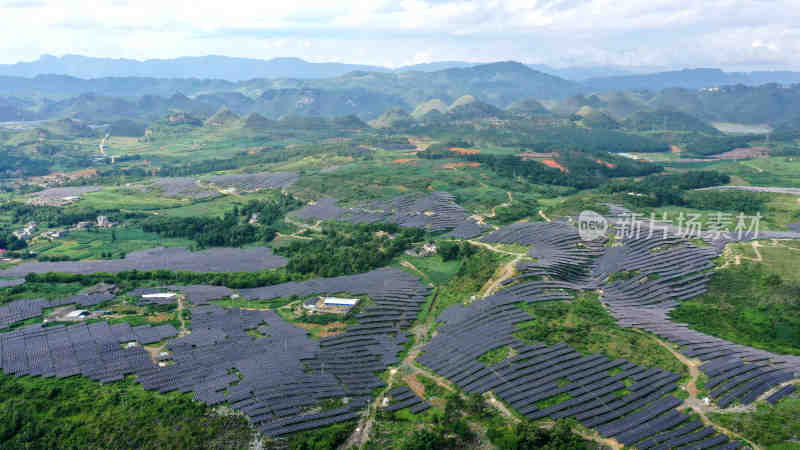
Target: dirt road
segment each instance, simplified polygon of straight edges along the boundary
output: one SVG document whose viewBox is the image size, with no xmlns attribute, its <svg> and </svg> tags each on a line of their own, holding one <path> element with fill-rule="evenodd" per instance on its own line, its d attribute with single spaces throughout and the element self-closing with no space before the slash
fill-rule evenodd
<svg viewBox="0 0 800 450">
<path fill-rule="evenodd" d="M 699 360 L 691 359 L 673 349 L 673 347 L 655 336 L 646 333 L 640 330 L 634 330 L 653 339 L 660 345 L 666 349 L 677 359 L 689 369 L 690 379 L 686 386 L 689 396 L 684 402 L 681 409 L 691 409 L 700 416 L 701 420 L 705 425 L 714 427 L 718 431 L 746 442 L 750 445 L 753 450 L 761 450 L 759 446 L 739 434 L 711 421 L 706 414 L 712 412 L 726 412 L 712 405 L 707 405 L 703 400 L 698 398 L 697 381 L 700 375 L 700 371 L 699 367 L 701 363 Z"/>
</svg>

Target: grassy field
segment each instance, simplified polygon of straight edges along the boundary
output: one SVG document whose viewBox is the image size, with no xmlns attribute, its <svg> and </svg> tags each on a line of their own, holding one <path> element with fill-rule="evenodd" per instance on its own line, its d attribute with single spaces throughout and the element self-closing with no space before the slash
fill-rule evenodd
<svg viewBox="0 0 800 450">
<path fill-rule="evenodd" d="M 332 172 L 305 174 L 296 185 L 289 189 L 300 198 L 313 200 L 326 196 L 337 198 L 344 204 L 350 205 L 367 201 L 389 199 L 409 193 L 428 193 L 432 191 L 446 191 L 456 196 L 458 203 L 466 209 L 481 214 L 488 214 L 493 207 L 508 201 L 507 191 L 519 197 L 531 196 L 537 198 L 551 193 L 559 188 L 543 187 L 517 180 L 504 179 L 481 167 L 461 167 L 453 169 L 442 168 L 451 160 L 434 160 L 400 157 L 396 153 L 389 157 L 376 156 L 374 160 L 352 165 L 347 165 Z M 394 162 L 400 160 L 410 159 L 408 162 Z"/>
<path fill-rule="evenodd" d="M 101 191 L 85 194 L 75 207 L 91 208 L 103 210 L 104 209 L 118 209 L 132 211 L 152 211 L 181 206 L 191 203 L 191 200 L 185 199 L 174 199 L 161 196 L 138 189 L 126 187 L 120 187 L 116 188 L 108 188 Z"/>
<path fill-rule="evenodd" d="M 771 249 L 759 248 L 766 263 L 744 261 L 740 266 L 733 265 L 715 272 L 706 294 L 683 302 L 671 313 L 674 320 L 687 323 L 694 329 L 738 343 L 780 353 L 800 354 L 800 304 L 797 300 L 800 296 L 800 283 L 796 269 L 800 252 L 779 248 Z M 769 250 L 770 254 L 765 255 L 764 250 Z"/>
<path fill-rule="evenodd" d="M 687 374 L 687 368 L 669 352 L 648 336 L 618 326 L 615 321 L 605 310 L 594 293 L 581 293 L 572 301 L 546 302 L 523 304 L 522 309 L 533 316 L 533 320 L 518 325 L 519 330 L 514 335 L 526 342 L 553 345 L 559 343 L 567 343 L 580 352 L 586 354 L 600 353 L 612 358 L 621 358 L 646 367 L 657 367 L 680 374 Z"/>
<path fill-rule="evenodd" d="M 134 251 L 157 247 L 174 247 L 179 246 L 190 247 L 195 244 L 193 240 L 174 238 L 163 238 L 154 233 L 150 233 L 134 228 L 120 228 L 118 229 L 101 229 L 90 231 L 73 231 L 68 233 L 66 237 L 51 241 L 46 241 L 32 247 L 33 251 L 38 251 L 40 255 L 50 257 L 63 257 L 73 259 L 101 259 L 106 255 L 111 254 L 115 259 Z"/>
<path fill-rule="evenodd" d="M 502 264 L 511 258 L 509 257 L 500 257 L 498 254 L 482 249 L 466 259 L 462 261 L 457 273 L 445 284 L 440 286 L 436 303 L 431 311 L 431 317 L 438 317 L 444 309 L 455 304 L 471 302 L 471 297 L 477 295 L 481 289 L 491 278 Z"/>
<path fill-rule="evenodd" d="M 769 450 L 795 450 L 800 449 L 800 419 L 800 394 L 796 393 L 779 401 L 776 405 L 771 405 L 765 402 L 758 404 L 755 412 L 735 413 L 715 413 L 710 415 L 713 421 L 741 434 L 751 440 Z"/>
<path fill-rule="evenodd" d="M 443 261 L 440 255 L 435 255 L 428 257 L 415 257 L 404 255 L 399 259 L 408 262 L 421 271 L 429 281 L 437 285 L 442 285 L 447 283 L 458 271 L 461 265 L 460 260 Z M 420 273 L 411 271 L 416 275 Z"/>
<path fill-rule="evenodd" d="M 755 186 L 770 186 L 793 187 L 800 187 L 800 158 L 794 157 L 786 157 L 780 156 L 741 161 L 736 162 L 732 161 L 720 162 L 709 166 L 710 169 L 718 170 L 740 178 Z"/>
<path fill-rule="evenodd" d="M 27 283 L 13 288 L 6 288 L 0 289 L 0 303 L 6 303 L 14 300 L 38 298 L 55 299 L 63 298 L 77 293 L 85 287 L 79 283 Z"/>
<path fill-rule="evenodd" d="M 148 392 L 129 379 L 117 383 L 102 384 L 80 377 L 56 380 L 37 377 L 17 377 L 0 374 L 0 446 L 5 449 L 42 448 L 106 448 L 129 449 L 190 448 L 248 448 L 253 434 L 245 418 L 237 415 L 222 416 L 217 414 L 209 407 L 191 400 L 191 394 Z"/>
</svg>

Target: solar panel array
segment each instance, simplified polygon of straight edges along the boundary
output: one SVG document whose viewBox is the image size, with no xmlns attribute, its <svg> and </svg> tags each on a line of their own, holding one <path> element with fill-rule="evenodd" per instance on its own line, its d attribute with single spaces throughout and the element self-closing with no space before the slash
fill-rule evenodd
<svg viewBox="0 0 800 450">
<path fill-rule="evenodd" d="M 164 196 L 172 198 L 188 198 L 197 199 L 213 197 L 220 195 L 215 189 L 198 185 L 198 179 L 189 177 L 172 177 L 168 178 L 156 178 L 151 184 L 141 187 L 149 192 L 157 191 Z"/>
<path fill-rule="evenodd" d="M 754 240 L 756 236 L 752 234 L 725 233 L 720 236 L 703 235 L 708 246 L 697 246 L 675 235 L 662 233 L 651 236 L 632 236 L 622 239 L 622 246 L 609 248 L 597 261 L 593 269 L 593 278 L 605 281 L 611 274 L 625 271 L 634 274 L 630 279 L 608 282 L 603 287 L 601 298 L 621 326 L 639 328 L 655 334 L 680 346 L 682 354 L 706 362 L 700 367 L 707 376 L 715 378 L 710 398 L 723 409 L 735 402 L 750 404 L 764 393 L 786 381 L 800 376 L 800 356 L 780 355 L 731 342 L 690 329 L 687 325 L 673 322 L 668 313 L 679 305 L 679 301 L 705 294 L 714 266 L 713 261 L 729 242 Z M 800 237 L 790 232 L 762 232 L 758 238 L 783 238 Z"/>
<path fill-rule="evenodd" d="M 285 188 L 294 184 L 299 178 L 298 172 L 276 172 L 274 173 L 251 173 L 222 175 L 209 178 L 208 181 L 223 188 L 232 187 L 238 188 L 244 190 L 273 189 L 278 188 Z"/>
<path fill-rule="evenodd" d="M 94 306 L 114 298 L 114 295 L 109 291 L 104 292 L 81 294 L 55 300 L 39 299 L 30 299 L 16 300 L 1 306 L 0 307 L 0 330 L 4 329 L 14 324 L 30 319 L 41 316 L 44 309 L 74 304 L 83 307 Z"/>
<path fill-rule="evenodd" d="M 80 374 L 104 382 L 117 380 L 128 374 L 135 374 L 143 387 L 151 390 L 193 392 L 195 399 L 211 405 L 226 403 L 245 414 L 266 434 L 278 436 L 356 418 L 369 400 L 372 390 L 385 384 L 376 374 L 395 362 L 408 338 L 406 329 L 415 319 L 431 290 L 406 272 L 398 269 L 381 269 L 372 272 L 350 276 L 286 284 L 242 291 L 247 298 L 271 298 L 345 292 L 352 295 L 368 295 L 374 303 L 357 315 L 358 323 L 339 335 L 312 341 L 305 330 L 284 321 L 273 311 L 229 309 L 214 305 L 202 305 L 191 308 L 191 332 L 167 342 L 164 353 L 155 356 L 156 364 L 140 346 L 123 347 L 123 343 L 135 341 L 142 345 L 155 344 L 179 334 L 172 325 L 131 327 L 127 324 L 109 325 L 105 322 L 67 326 L 30 326 L 0 335 L 3 370 L 8 374 L 55 376 L 63 377 Z M 69 303 L 97 303 L 114 297 L 109 293 L 84 294 L 57 301 L 23 300 L 0 307 L 7 322 L 40 315 L 42 308 Z M 224 288 L 196 286 L 168 286 L 169 290 L 182 290 L 199 301 L 212 299 L 233 292 Z M 349 399 L 342 406 L 329 410 L 321 409 L 321 402 L 327 399 Z M 130 292 L 135 295 L 162 292 L 165 288 L 143 288 Z M 418 410 L 424 409 L 423 404 L 413 403 Z"/>
<path fill-rule="evenodd" d="M 250 248 L 216 248 L 193 252 L 181 247 L 157 248 L 133 252 L 122 259 L 95 261 L 41 262 L 30 262 L 0 271 L 2 277 L 24 276 L 30 273 L 43 273 L 52 272 L 86 274 L 105 272 L 110 273 L 132 270 L 148 271 L 157 270 L 185 271 L 203 273 L 249 272 L 282 267 L 288 263 L 286 258 L 273 254 L 271 249 L 266 247 Z"/>
<path fill-rule="evenodd" d="M 387 411 L 394 412 L 405 408 L 409 408 L 410 412 L 416 414 L 429 409 L 431 405 L 418 396 L 418 395 L 407 387 L 401 387 L 390 390 L 388 394 L 390 401 L 389 405 L 386 407 Z"/>
<path fill-rule="evenodd" d="M 170 325 L 132 327 L 126 323 L 111 325 L 105 322 L 87 323 L 66 326 L 60 325 L 48 327 L 39 324 L 0 334 L 0 354 L 2 354 L 2 370 L 7 374 L 64 378 L 75 375 L 80 375 L 102 382 L 108 382 L 120 380 L 126 375 L 140 372 L 155 367 L 146 351 L 139 346 L 131 347 L 123 347 L 123 343 L 135 341 L 145 344 L 159 341 L 177 335 L 177 330 Z"/>
<path fill-rule="evenodd" d="M 43 198 L 43 199 L 48 198 L 58 199 L 67 197 L 80 196 L 85 194 L 99 191 L 105 188 L 102 186 L 77 186 L 75 187 L 58 187 L 48 188 L 33 194 L 34 197 Z"/>
<path fill-rule="evenodd" d="M 164 288 L 153 287 L 149 288 L 143 288 L 135 289 L 126 293 L 126 295 L 133 297 L 138 297 L 137 303 L 141 305 L 176 305 L 178 300 L 177 296 L 167 297 L 144 297 L 152 294 L 167 293 L 175 293 L 174 291 L 166 287 Z"/>
<path fill-rule="evenodd" d="M 24 284 L 25 280 L 23 279 L 13 279 L 11 280 L 0 280 L 0 288 L 4 288 L 17 286 L 23 284 Z"/>
<path fill-rule="evenodd" d="M 706 385 L 711 389 L 711 398 L 721 407 L 726 407 L 737 401 L 743 404 L 750 404 L 761 395 L 784 382 L 800 377 L 800 357 L 792 355 L 781 355 L 735 343 L 690 329 L 686 324 L 672 322 L 668 313 L 674 306 L 662 307 L 625 307 L 616 312 L 620 325 L 628 327 L 635 327 L 651 332 L 681 347 L 680 351 L 687 356 L 699 359 L 705 363 L 699 368 L 712 380 Z"/>
<path fill-rule="evenodd" d="M 700 367 L 710 378 L 711 398 L 722 408 L 737 402 L 750 403 L 763 394 L 798 376 L 800 357 L 777 355 L 711 337 L 670 321 L 667 312 L 681 300 L 703 294 L 715 259 L 724 245 L 697 246 L 683 239 L 664 233 L 621 240 L 623 245 L 606 247 L 603 243 L 582 241 L 575 227 L 566 222 L 517 224 L 508 226 L 483 237 L 483 242 L 516 244 L 534 247 L 527 254 L 537 260 L 518 264 L 519 275 L 503 282 L 505 289 L 469 305 L 454 305 L 443 312 L 439 319 L 445 323 L 426 347 L 419 361 L 457 384 L 468 392 L 493 392 L 529 418 L 572 417 L 603 434 L 639 448 L 666 448 L 688 445 L 692 448 L 708 448 L 722 445 L 732 449 L 739 445 L 697 423 L 687 423 L 688 418 L 675 409 L 681 402 L 667 395 L 676 389 L 677 375 L 654 369 L 649 370 L 624 361 L 612 361 L 600 355 L 582 356 L 564 344 L 553 346 L 529 346 L 512 337 L 516 324 L 531 317 L 517 307 L 517 303 L 570 299 L 574 290 L 602 288 L 602 299 L 623 326 L 637 326 L 683 346 L 683 353 L 707 362 Z M 479 355 L 504 346 L 513 347 L 515 356 L 490 368 L 476 359 Z M 536 404 L 569 393 L 570 399 L 542 409 Z M 625 377 L 635 380 L 624 397 L 616 395 Z M 610 275 L 629 271 L 629 279 L 608 282 Z M 612 376 L 608 368 L 615 368 L 619 373 Z M 754 239 L 750 234 L 741 239 Z M 735 239 L 729 234 L 723 239 Z"/>
<path fill-rule="evenodd" d="M 630 279 L 610 282 L 604 285 L 603 301 L 613 309 L 626 306 L 658 305 L 656 304 L 675 305 L 678 300 L 691 298 L 704 293 L 714 265 L 712 259 L 717 256 L 715 250 L 709 246 L 700 247 L 677 237 L 655 237 L 649 238 L 633 239 L 625 241 L 624 245 L 610 248 L 598 259 L 593 269 L 593 277 L 601 281 L 614 273 L 627 272 L 634 274 Z"/>
<path fill-rule="evenodd" d="M 312 205 L 293 213 L 297 217 L 306 220 L 310 219 L 329 220 L 333 219 L 357 224 L 381 222 L 394 223 L 403 227 L 428 229 L 434 232 L 452 230 L 445 236 L 466 239 L 476 237 L 490 228 L 478 222 L 465 210 L 455 202 L 455 197 L 445 192 L 434 192 L 424 197 L 413 195 L 400 196 L 388 201 L 377 201 L 351 208 L 343 208 L 336 206 L 336 199 L 324 198 Z"/>
<path fill-rule="evenodd" d="M 366 402 L 372 390 L 385 384 L 376 374 L 390 365 L 398 362 L 397 355 L 401 351 L 409 336 L 406 330 L 416 318 L 431 291 L 430 287 L 421 284 L 418 279 L 400 269 L 386 268 L 362 274 L 258 288 L 241 290 L 241 296 L 249 298 L 269 299 L 340 293 L 351 295 L 366 295 L 375 303 L 357 314 L 358 325 L 351 326 L 341 335 L 320 339 L 318 352 L 304 363 L 313 373 L 330 375 L 341 381 L 341 387 L 346 395 L 361 402 Z M 299 430 L 300 423 L 282 423 L 283 429 L 270 426 L 262 428 L 265 433 L 278 435 Z M 352 407 L 340 410 L 338 415 L 318 417 L 326 423 L 353 419 Z M 306 426 L 314 427 L 316 422 L 309 422 Z"/>
<path fill-rule="evenodd" d="M 334 198 L 326 197 L 319 200 L 313 204 L 292 213 L 295 216 L 300 219 L 307 220 L 315 219 L 324 220 L 329 220 L 336 219 L 345 213 L 346 209 L 336 206 L 337 200 Z"/>
<path fill-rule="evenodd" d="M 714 338 L 669 321 L 668 311 L 680 300 L 704 293 L 712 260 L 722 249 L 718 242 L 706 248 L 669 236 L 622 240 L 619 247 L 583 241 L 575 228 L 567 222 L 513 224 L 487 235 L 483 242 L 533 246 L 527 254 L 536 260 L 518 263 L 520 275 L 505 281 L 501 291 L 468 305 L 455 305 L 445 310 L 439 318 L 443 323 L 418 360 L 469 392 L 493 392 L 529 418 L 572 417 L 607 436 L 638 448 L 736 448 L 738 444 L 676 410 L 682 402 L 669 395 L 676 390 L 679 375 L 597 355 L 582 355 L 566 345 L 528 345 L 514 338 L 515 325 L 531 317 L 516 306 L 520 303 L 571 299 L 576 290 L 603 288 L 602 298 L 621 325 L 645 329 L 682 346 L 683 353 L 702 360 L 712 398 L 723 408 L 737 401 L 747 403 L 772 390 L 771 402 L 790 394 L 793 388 L 780 386 L 797 375 L 800 357 L 776 355 Z M 416 318 L 432 289 L 404 270 L 387 268 L 362 274 L 240 290 L 242 297 L 265 300 L 328 294 L 367 295 L 373 303 L 357 315 L 358 323 L 339 335 L 312 341 L 305 330 L 285 322 L 273 311 L 228 309 L 206 303 L 234 292 L 217 286 L 170 286 L 133 291 L 137 294 L 181 290 L 197 306 L 191 309 L 191 332 L 168 342 L 165 353 L 154 357 L 163 367 L 158 367 L 141 347 L 123 348 L 123 343 L 133 341 L 145 345 L 176 337 L 178 331 L 168 325 L 158 327 L 100 323 L 46 327 L 35 325 L 0 334 L 1 366 L 6 373 L 65 377 L 79 374 L 101 381 L 113 381 L 132 373 L 147 390 L 193 392 L 196 399 L 211 405 L 225 403 L 247 415 L 262 433 L 279 436 L 356 418 L 375 388 L 385 385 L 376 374 L 395 362 L 409 336 L 406 330 Z M 393 220 L 401 225 L 448 229 L 465 215 L 459 208 L 448 194 L 436 193 L 422 200 L 405 197 L 342 213 L 336 211 L 335 201 L 322 201 L 300 212 L 331 213 L 354 220 Z M 24 300 L 0 306 L 0 328 L 40 315 L 43 308 L 67 304 L 95 305 L 114 297 L 109 288 L 56 301 Z M 390 391 L 390 411 L 408 407 L 415 413 L 430 406 L 405 387 Z M 489 367 L 476 359 L 484 353 L 505 346 L 515 349 L 512 357 Z M 230 248 L 216 264 L 231 268 L 230 259 L 245 251 Z M 332 410 L 320 407 L 325 399 L 350 399 Z M 621 272 L 635 274 L 630 279 L 608 282 L 610 275 Z M 252 261 L 239 259 L 237 263 L 255 271 Z M 554 403 L 554 398 L 567 394 L 570 399 Z"/>
<path fill-rule="evenodd" d="M 128 296 L 141 297 L 148 294 L 165 293 L 177 293 L 182 292 L 187 300 L 195 305 L 202 305 L 209 304 L 210 301 L 224 298 L 235 294 L 234 290 L 223 286 L 205 285 L 168 285 L 170 286 L 141 288 L 127 292 Z M 177 298 L 173 297 L 171 298 L 159 298 L 143 299 L 144 303 L 165 304 L 176 304 Z"/>
<path fill-rule="evenodd" d="M 483 238 L 482 241 L 488 243 L 500 243 L 533 246 L 526 254 L 537 260 L 533 262 L 521 261 L 516 268 L 522 272 L 522 276 L 514 281 L 524 278 L 545 276 L 557 279 L 575 282 L 588 282 L 589 269 L 594 258 L 602 254 L 605 248 L 602 241 L 586 241 L 582 240 L 576 228 L 566 222 L 535 222 L 509 225 L 493 232 Z"/>
<path fill-rule="evenodd" d="M 437 334 L 425 347 L 418 361 L 450 380 L 469 393 L 491 392 L 530 419 L 571 417 L 607 437 L 612 437 L 627 445 L 646 448 L 652 443 L 655 447 L 679 438 L 687 444 L 702 445 L 709 438 L 717 445 L 727 444 L 728 438 L 710 429 L 697 432 L 689 417 L 675 409 L 683 403 L 670 395 L 678 388 L 679 375 L 659 369 L 648 369 L 621 359 L 614 360 L 602 355 L 582 355 L 565 344 L 547 345 L 527 345 L 513 336 L 516 324 L 532 318 L 516 306 L 521 297 L 515 301 L 499 300 L 500 293 L 465 306 L 449 308 L 441 317 L 446 323 L 437 329 Z M 529 282 L 530 290 L 523 300 L 533 302 L 553 299 L 548 281 Z M 515 351 L 506 360 L 490 366 L 477 359 L 485 353 L 507 345 Z"/>
</svg>

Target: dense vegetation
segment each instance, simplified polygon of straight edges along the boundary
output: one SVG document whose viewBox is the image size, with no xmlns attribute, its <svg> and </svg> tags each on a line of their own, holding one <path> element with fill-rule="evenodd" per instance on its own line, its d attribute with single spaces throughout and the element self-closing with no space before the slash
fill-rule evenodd
<svg viewBox="0 0 800 450">
<path fill-rule="evenodd" d="M 634 207 L 651 207 L 669 205 L 685 205 L 684 192 L 691 190 L 726 184 L 730 182 L 730 176 L 716 171 L 697 171 L 680 174 L 651 175 L 637 181 L 631 180 L 615 180 L 604 185 L 600 190 L 606 193 L 619 194 L 622 201 Z M 703 194 L 697 199 L 698 203 L 707 198 L 735 200 L 733 196 L 727 197 L 730 192 L 715 194 Z"/>
<path fill-rule="evenodd" d="M 800 421 L 796 419 L 800 416 L 800 395 L 794 394 L 774 405 L 764 403 L 758 404 L 754 412 L 739 412 L 711 413 L 711 418 L 714 422 L 742 435 L 758 444 L 770 449 L 798 449 L 797 443 L 800 438 Z"/>
<path fill-rule="evenodd" d="M 381 223 L 353 225 L 341 223 L 327 223 L 322 225 L 321 238 L 312 240 L 294 240 L 289 245 L 276 249 L 276 253 L 289 258 L 288 271 L 303 274 L 312 274 L 316 276 L 328 277 L 365 272 L 389 264 L 391 260 L 409 248 L 412 243 L 424 240 L 427 234 L 423 230 L 411 228 L 401 228 L 394 224 L 385 224 Z"/>
<path fill-rule="evenodd" d="M 566 170 L 561 170 L 549 167 L 536 160 L 522 160 L 518 157 L 513 155 L 475 154 L 461 154 L 449 151 L 450 144 L 442 145 L 433 145 L 423 152 L 418 153 L 418 157 L 430 159 L 457 158 L 480 163 L 496 172 L 500 176 L 513 178 L 520 177 L 525 178 L 534 183 L 550 184 L 580 188 L 589 188 L 596 187 L 615 177 L 629 177 L 642 176 L 660 172 L 663 168 L 654 164 L 636 161 L 611 155 L 603 155 L 601 160 L 596 156 L 576 151 L 559 151 L 558 161 Z"/>
<path fill-rule="evenodd" d="M 764 212 L 770 197 L 769 194 L 734 190 L 704 190 L 700 191 L 690 191 L 685 193 L 684 198 L 684 205 L 691 208 L 707 210 L 716 210 L 730 212 L 741 212 L 749 215 L 753 215 Z"/>
<path fill-rule="evenodd" d="M 118 209 L 109 209 L 83 208 L 69 209 L 60 207 L 43 205 L 33 205 L 14 202 L 4 205 L 4 213 L 11 215 L 13 221 L 17 223 L 38 222 L 50 227 L 70 226 L 82 221 L 95 221 L 98 216 L 106 216 L 111 222 L 119 222 L 130 219 L 139 219 L 147 216 L 141 213 L 122 211 Z"/>
<path fill-rule="evenodd" d="M 697 330 L 742 344 L 780 353 L 800 354 L 800 283 L 784 279 L 761 264 L 745 262 L 739 266 L 732 266 L 715 272 L 706 294 L 683 302 L 671 313 L 674 320 L 688 323 Z"/>
<path fill-rule="evenodd" d="M 253 434 L 246 419 L 238 415 L 217 415 L 211 408 L 191 400 L 190 396 L 175 393 L 164 395 L 146 391 L 129 380 L 105 385 L 79 377 L 66 379 L 20 378 L 0 374 L 0 448 L 9 450 L 58 448 L 71 449 L 104 448 L 135 449 L 186 448 L 248 448 Z"/>
<path fill-rule="evenodd" d="M 653 339 L 644 334 L 620 327 L 614 318 L 607 313 L 595 294 L 578 294 L 573 301 L 545 302 L 526 304 L 521 307 L 533 316 L 532 320 L 519 325 L 520 330 L 514 335 L 527 342 L 553 345 L 559 343 L 567 343 L 578 351 L 586 354 L 601 353 L 613 358 L 621 358 L 648 367 L 657 367 L 677 373 L 686 373 L 686 367 Z"/>
<path fill-rule="evenodd" d="M 454 276 L 445 284 L 440 287 L 437 300 L 431 312 L 432 317 L 436 317 L 445 309 L 454 304 L 470 301 L 471 296 L 478 294 L 495 273 L 503 260 L 498 254 L 480 247 L 475 251 L 469 250 L 463 251 L 459 245 L 459 259 L 460 263 Z"/>
<path fill-rule="evenodd" d="M 50 171 L 49 169 L 51 164 L 47 161 L 38 159 L 34 159 L 22 156 L 17 156 L 10 154 L 8 149 L 0 149 L 3 153 L 3 158 L 0 159 L 0 175 L 9 176 L 7 175 L 18 174 L 26 176 L 35 176 L 46 175 Z"/>
<path fill-rule="evenodd" d="M 758 137 L 749 135 L 741 136 L 710 136 L 693 134 L 685 137 L 681 143 L 689 153 L 702 156 L 713 155 L 726 152 L 741 147 L 748 147 L 750 143 Z"/>
<path fill-rule="evenodd" d="M 448 241 L 441 241 L 438 246 L 438 253 L 441 257 L 443 261 L 448 261 L 460 259 L 467 259 L 477 252 L 478 248 L 466 242 Z"/>
<path fill-rule="evenodd" d="M 11 251 L 16 251 L 21 250 L 27 247 L 27 243 L 23 240 L 18 239 L 11 231 L 5 230 L 0 229 L 0 249 Z"/>
<path fill-rule="evenodd" d="M 221 246 L 236 247 L 256 242 L 267 242 L 272 240 L 276 234 L 275 225 L 278 220 L 284 217 L 287 212 L 303 204 L 288 194 L 281 194 L 277 199 L 260 201 L 252 200 L 240 208 L 235 206 L 232 211 L 225 213 L 223 217 L 180 217 L 158 216 L 150 217 L 142 223 L 142 229 L 147 232 L 157 233 L 165 237 L 194 239 L 201 247 L 210 247 Z M 255 224 L 248 223 L 251 217 L 257 219 Z"/>
<path fill-rule="evenodd" d="M 492 427 L 486 432 L 489 438 L 498 448 L 512 450 L 581 450 L 592 448 L 577 435 L 572 432 L 569 422 L 559 419 L 551 429 L 545 429 L 529 422 L 522 422 L 510 427 Z"/>
</svg>

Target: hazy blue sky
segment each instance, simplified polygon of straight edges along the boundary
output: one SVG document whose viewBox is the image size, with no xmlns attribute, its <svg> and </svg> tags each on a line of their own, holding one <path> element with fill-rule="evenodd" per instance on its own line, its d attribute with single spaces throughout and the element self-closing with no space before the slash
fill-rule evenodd
<svg viewBox="0 0 800 450">
<path fill-rule="evenodd" d="M 140 59 L 214 54 L 260 58 L 295 56 L 314 61 L 336 61 L 393 66 L 441 60 L 490 61 L 509 59 L 560 66 L 589 65 L 750 68 L 800 68 L 800 0 L 513 0 L 475 1 L 419 0 L 325 1 L 261 0 L 187 1 L 173 0 L 0 0 L 0 37 L 3 43 L 0 64 L 35 59 L 41 54 L 78 54 L 101 57 L 122 57 Z"/>
</svg>

